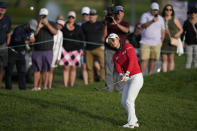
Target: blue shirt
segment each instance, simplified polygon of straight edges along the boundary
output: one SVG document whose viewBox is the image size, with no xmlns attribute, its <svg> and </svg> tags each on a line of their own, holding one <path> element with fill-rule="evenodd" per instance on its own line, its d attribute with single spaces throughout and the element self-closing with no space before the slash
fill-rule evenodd
<svg viewBox="0 0 197 131">
<path fill-rule="evenodd" d="M 0 45 L 6 43 L 7 41 L 7 34 L 11 32 L 11 22 L 10 18 L 6 15 L 0 20 Z"/>
<path fill-rule="evenodd" d="M 25 30 L 25 26 L 27 25 L 24 24 L 22 25 L 21 25 L 15 28 L 15 29 L 12 35 L 11 40 L 10 46 L 15 46 L 24 45 L 24 46 L 20 47 L 22 46 L 18 47 L 13 48 L 18 51 L 25 50 L 25 43 L 26 40 L 30 40 L 29 39 L 31 32 L 32 31 L 29 31 Z"/>
</svg>

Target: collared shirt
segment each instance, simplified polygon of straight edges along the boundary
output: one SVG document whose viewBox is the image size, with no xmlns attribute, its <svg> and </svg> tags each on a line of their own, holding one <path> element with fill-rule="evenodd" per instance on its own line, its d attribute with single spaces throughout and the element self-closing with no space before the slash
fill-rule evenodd
<svg viewBox="0 0 197 131">
<path fill-rule="evenodd" d="M 6 15 L 0 20 L 0 44 L 3 44 L 7 42 L 7 34 L 11 32 L 11 22 L 10 18 Z"/>
<path fill-rule="evenodd" d="M 158 16 L 158 21 L 155 22 L 150 25 L 149 27 L 142 29 L 141 35 L 141 39 L 140 43 L 143 44 L 149 45 L 151 46 L 155 46 L 159 44 L 161 44 L 162 40 L 161 41 L 162 34 L 162 30 L 165 30 L 165 26 L 163 18 L 159 15 Z M 144 24 L 152 20 L 155 17 L 149 12 L 147 12 L 143 14 L 140 21 L 140 24 Z"/>
<path fill-rule="evenodd" d="M 129 76 L 130 75 L 131 76 L 136 74 L 141 73 L 140 67 L 139 66 L 137 57 L 135 51 L 134 47 L 129 43 L 127 43 L 123 45 L 123 47 L 114 54 L 113 59 L 116 69 L 119 74 L 124 74 L 122 73 L 130 72 Z"/>
<path fill-rule="evenodd" d="M 25 49 L 25 41 L 29 39 L 31 32 L 26 30 L 25 31 L 25 27 L 26 25 L 24 24 L 22 25 L 21 25 L 15 28 L 14 32 L 13 33 L 11 38 L 11 42 L 9 46 L 15 46 L 24 45 L 24 46 L 17 47 L 13 48 L 18 51 L 26 50 Z"/>
</svg>

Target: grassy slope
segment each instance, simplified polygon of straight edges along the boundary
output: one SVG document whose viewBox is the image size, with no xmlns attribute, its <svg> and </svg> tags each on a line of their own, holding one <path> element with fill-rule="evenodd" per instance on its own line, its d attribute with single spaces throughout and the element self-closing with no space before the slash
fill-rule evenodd
<svg viewBox="0 0 197 131">
<path fill-rule="evenodd" d="M 12 131 L 18 130 L 23 131 L 30 130 L 43 131 L 41 130 L 54 131 L 66 130 L 71 131 L 108 131 L 115 130 L 113 131 L 128 130 L 122 128 L 121 125 L 125 123 L 127 119 L 126 114 L 120 103 L 121 95 L 116 93 L 109 93 L 96 90 L 104 87 L 104 83 L 97 83 L 86 86 L 81 86 L 81 81 L 77 83 L 77 87 L 64 89 L 62 86 L 62 81 L 58 78 L 61 73 L 59 70 L 56 74 L 55 87 L 60 87 L 55 89 L 37 92 L 27 91 L 17 91 L 19 90 L 8 91 L 0 90 L 0 130 L 5 131 L 7 130 Z M 141 127 L 135 130 L 146 131 L 158 131 L 162 130 L 175 131 L 194 131 L 197 127 L 196 123 L 197 119 L 197 98 L 196 90 L 197 84 L 196 80 L 197 73 L 196 69 L 186 70 L 182 69 L 183 65 L 183 57 L 176 57 L 177 69 L 175 71 L 167 73 L 161 73 L 150 76 L 144 76 L 145 82 L 143 87 L 136 102 L 136 109 L 137 115 L 140 121 Z"/>
</svg>

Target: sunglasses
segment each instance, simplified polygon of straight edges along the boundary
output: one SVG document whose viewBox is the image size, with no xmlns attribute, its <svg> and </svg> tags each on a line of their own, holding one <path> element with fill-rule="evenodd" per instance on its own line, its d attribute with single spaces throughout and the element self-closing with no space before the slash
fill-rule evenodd
<svg viewBox="0 0 197 131">
<path fill-rule="evenodd" d="M 75 17 L 71 16 L 67 17 L 70 19 L 72 19 L 70 18 L 75 19 Z"/>
<path fill-rule="evenodd" d="M 167 11 L 172 11 L 172 9 L 164 9 Z"/>
<path fill-rule="evenodd" d="M 154 9 L 151 11 L 158 11 L 160 10 Z"/>
<path fill-rule="evenodd" d="M 88 15 L 90 15 L 85 13 L 81 15 L 84 15 L 82 16 Z"/>
</svg>

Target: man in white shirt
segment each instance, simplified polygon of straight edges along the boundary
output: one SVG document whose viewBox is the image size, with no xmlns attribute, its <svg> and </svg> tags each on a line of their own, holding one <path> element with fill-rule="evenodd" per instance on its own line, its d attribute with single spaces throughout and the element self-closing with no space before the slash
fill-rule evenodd
<svg viewBox="0 0 197 131">
<path fill-rule="evenodd" d="M 165 29 L 164 22 L 163 18 L 159 15 L 158 14 L 159 10 L 159 6 L 158 3 L 154 2 L 151 4 L 150 11 L 143 14 L 140 21 L 141 27 L 142 27 L 141 38 L 140 45 L 141 43 L 141 70 L 143 74 L 144 74 L 146 67 L 147 60 L 149 60 L 148 74 L 152 74 L 152 73 L 154 69 L 155 61 L 159 59 L 160 58 L 160 54 L 162 42 L 165 36 Z"/>
</svg>

